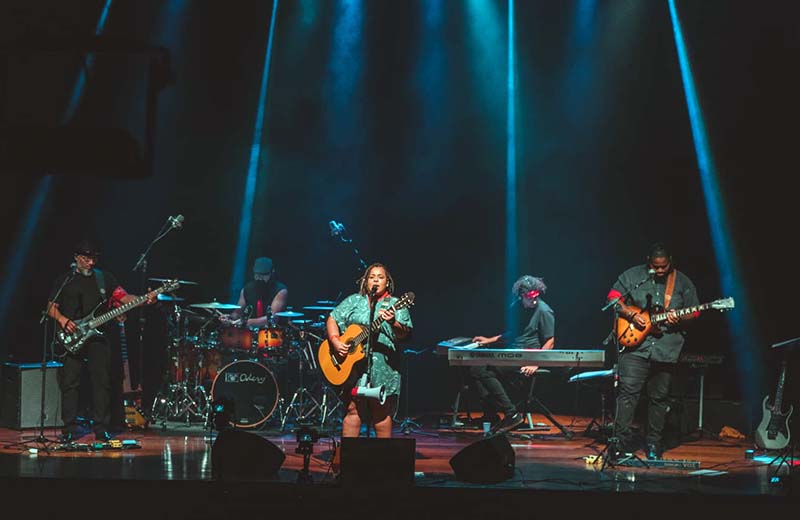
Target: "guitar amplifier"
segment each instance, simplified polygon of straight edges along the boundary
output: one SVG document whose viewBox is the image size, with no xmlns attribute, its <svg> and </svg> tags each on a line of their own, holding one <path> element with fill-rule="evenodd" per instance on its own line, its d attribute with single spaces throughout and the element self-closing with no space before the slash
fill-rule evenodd
<svg viewBox="0 0 800 520">
<path fill-rule="evenodd" d="M 41 418 L 42 372 L 40 363 L 21 364 L 13 363 L 4 363 L 2 370 L 2 381 L 0 385 L 0 394 L 2 398 L 0 405 L 0 426 L 16 429 L 34 428 L 40 426 Z M 64 425 L 61 417 L 60 390 L 57 375 L 58 370 L 63 364 L 55 362 L 49 362 L 45 369 L 45 378 L 44 427 L 60 427 Z"/>
</svg>

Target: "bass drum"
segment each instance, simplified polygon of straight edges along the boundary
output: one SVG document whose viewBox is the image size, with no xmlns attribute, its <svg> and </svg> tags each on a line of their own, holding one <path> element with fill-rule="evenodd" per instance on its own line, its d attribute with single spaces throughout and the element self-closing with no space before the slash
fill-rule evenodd
<svg viewBox="0 0 800 520">
<path fill-rule="evenodd" d="M 262 364 L 247 360 L 233 362 L 225 366 L 218 372 L 211 389 L 211 396 L 212 402 L 226 401 L 233 404 L 230 424 L 238 428 L 255 428 L 260 426 L 270 418 L 276 409 L 279 399 L 278 385 L 272 372 Z"/>
</svg>

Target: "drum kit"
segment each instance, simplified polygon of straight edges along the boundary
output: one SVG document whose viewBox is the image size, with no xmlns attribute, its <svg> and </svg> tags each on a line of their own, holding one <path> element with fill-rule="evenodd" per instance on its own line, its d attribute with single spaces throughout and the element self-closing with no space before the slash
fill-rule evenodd
<svg viewBox="0 0 800 520">
<path fill-rule="evenodd" d="M 262 327 L 245 327 L 247 316 L 231 320 L 230 312 L 243 313 L 240 306 L 215 301 L 185 305 L 185 299 L 171 295 L 159 295 L 159 301 L 171 306 L 167 319 L 169 326 L 169 371 L 164 374 L 165 382 L 152 403 L 151 420 L 166 429 L 167 421 L 201 424 L 209 428 L 213 425 L 212 408 L 214 403 L 225 402 L 233 409 L 228 410 L 233 427 L 248 429 L 274 427 L 283 430 L 299 423 L 315 423 L 321 430 L 335 429 L 341 421 L 341 404 L 334 391 L 326 385 L 316 362 L 316 352 L 325 335 L 325 315 L 334 309 L 335 301 L 318 301 L 299 312 L 290 309 L 268 314 Z M 190 285 L 195 282 L 180 282 Z"/>
</svg>

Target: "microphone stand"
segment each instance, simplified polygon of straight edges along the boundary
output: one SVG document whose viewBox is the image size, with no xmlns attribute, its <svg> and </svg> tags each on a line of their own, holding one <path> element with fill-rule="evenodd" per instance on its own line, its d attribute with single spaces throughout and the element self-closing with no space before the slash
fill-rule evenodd
<svg viewBox="0 0 800 520">
<path fill-rule="evenodd" d="M 372 356 L 372 350 L 379 334 L 380 325 L 378 328 L 373 328 L 372 325 L 374 320 L 375 310 L 377 302 L 376 297 L 376 287 L 370 291 L 368 296 L 369 300 L 369 332 L 366 351 L 367 362 L 365 387 L 369 388 L 371 384 Z M 372 419 L 372 414 L 369 406 L 365 406 L 370 420 Z M 367 426 L 367 437 L 369 437 L 369 432 L 370 424 L 368 421 Z"/>
<path fill-rule="evenodd" d="M 348 244 L 352 244 L 353 242 L 352 238 L 345 237 L 346 229 L 343 224 L 339 223 L 338 225 L 339 227 L 336 232 L 335 236 L 339 236 L 341 242 Z M 358 262 L 360 271 L 366 270 L 367 266 L 363 259 L 361 257 L 358 248 L 353 245 L 353 253 L 356 258 Z"/>
<path fill-rule="evenodd" d="M 141 285 L 140 283 L 141 294 L 147 293 L 147 273 L 148 265 L 147 256 L 154 244 L 166 236 L 171 230 L 176 228 L 171 217 L 168 217 L 167 222 L 160 228 L 155 237 L 149 244 L 143 253 L 141 253 L 136 263 L 132 268 L 132 272 L 141 271 Z M 144 344 L 143 338 L 146 322 L 146 313 L 144 309 L 139 309 L 139 332 L 138 336 L 139 344 L 138 367 L 138 387 L 143 388 L 143 376 L 144 358 L 143 360 Z"/>
<path fill-rule="evenodd" d="M 606 446 L 599 456 L 603 461 L 599 472 L 604 471 L 606 467 L 612 466 L 621 465 L 632 459 L 638 460 L 645 468 L 649 468 L 648 464 L 640 457 L 634 453 L 626 453 L 623 458 L 617 459 L 620 441 L 617 435 L 617 422 L 619 407 L 618 391 L 619 377 L 619 359 L 620 355 L 619 342 L 619 337 L 617 334 L 615 325 L 616 319 L 615 313 L 612 313 L 611 335 L 613 336 L 613 344 L 615 348 L 616 357 L 613 367 L 613 384 L 615 404 L 614 420 L 611 435 L 607 440 Z M 603 312 L 614 307 L 619 301 L 623 300 L 632 293 L 631 292 L 653 278 L 649 273 L 647 277 L 636 284 L 624 293 L 610 301 L 600 310 Z"/>
<path fill-rule="evenodd" d="M 43 345 L 41 367 L 40 366 L 41 380 L 40 415 L 39 434 L 30 441 L 43 445 L 43 449 L 49 454 L 49 444 L 57 443 L 57 440 L 48 439 L 44 434 L 46 386 L 47 352 L 47 335 L 48 323 L 47 319 L 54 303 L 57 301 L 66 285 L 72 281 L 77 272 L 73 269 L 60 285 L 53 298 L 49 300 L 46 309 L 42 312 L 39 325 L 43 325 Z"/>
</svg>

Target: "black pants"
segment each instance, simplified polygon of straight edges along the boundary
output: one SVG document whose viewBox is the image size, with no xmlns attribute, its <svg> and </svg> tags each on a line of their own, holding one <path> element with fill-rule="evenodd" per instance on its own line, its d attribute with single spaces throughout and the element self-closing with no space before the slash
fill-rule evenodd
<svg viewBox="0 0 800 520">
<path fill-rule="evenodd" d="M 498 412 L 502 412 L 507 415 L 513 415 L 517 410 L 507 393 L 504 384 L 509 384 L 519 372 L 519 367 L 481 366 L 472 366 L 469 371 L 470 379 L 477 391 L 481 400 L 484 414 L 492 415 Z"/>
<path fill-rule="evenodd" d="M 621 354 L 619 361 L 619 384 L 615 422 L 616 435 L 622 443 L 630 443 L 631 439 L 630 425 L 642 390 L 645 386 L 648 400 L 646 442 L 656 444 L 661 443 L 666 413 L 668 409 L 668 394 L 675 365 L 671 363 L 660 363 L 632 354 Z"/>
<path fill-rule="evenodd" d="M 111 391 L 110 374 L 110 346 L 106 340 L 89 342 L 79 351 L 75 354 L 70 354 L 64 357 L 60 383 L 62 398 L 62 417 L 65 431 L 76 427 L 75 421 L 78 411 L 81 370 L 85 360 L 88 367 L 92 390 L 94 430 L 98 432 L 108 430 L 110 419 L 110 395 Z"/>
</svg>

